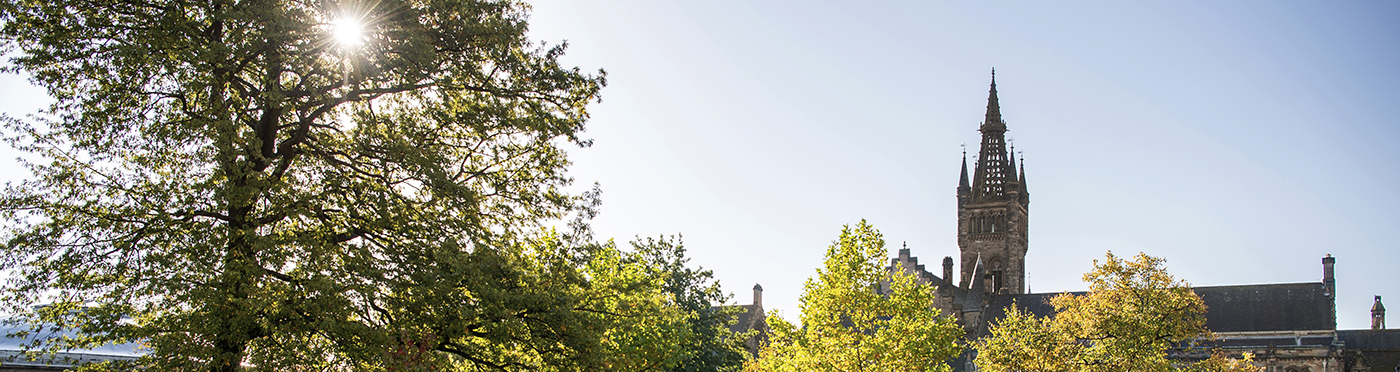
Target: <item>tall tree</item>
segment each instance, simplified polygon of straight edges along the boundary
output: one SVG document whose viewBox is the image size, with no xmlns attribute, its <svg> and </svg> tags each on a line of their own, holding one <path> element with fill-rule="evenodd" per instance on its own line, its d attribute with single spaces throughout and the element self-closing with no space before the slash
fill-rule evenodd
<svg viewBox="0 0 1400 372">
<path fill-rule="evenodd" d="M 713 281 L 713 272 L 702 268 L 687 266 L 689 259 L 680 237 L 663 237 L 639 239 L 630 242 L 633 248 L 649 266 L 656 267 L 664 278 L 664 290 L 678 311 L 684 314 L 689 338 L 680 340 L 678 358 L 675 364 L 665 370 L 674 372 L 737 371 L 742 367 L 748 352 L 744 342 L 753 334 L 731 332 L 728 327 L 741 308 L 721 306 L 731 297 L 723 293 L 718 281 Z"/>
<path fill-rule="evenodd" d="M 1093 270 L 1083 276 L 1089 287 L 1088 293 L 1080 296 L 1063 294 L 1049 300 L 1056 312 L 1048 317 L 1038 317 L 1024 312 L 1015 306 L 1009 307 L 1007 316 L 990 326 L 991 335 L 976 341 L 976 363 L 980 370 L 993 372 L 1148 371 L 1263 371 L 1249 363 L 1251 356 L 1246 354 L 1240 359 L 1233 359 L 1217 353 L 1205 361 L 1191 364 L 1168 359 L 1170 350 L 1183 342 L 1211 336 L 1205 325 L 1205 305 L 1185 281 L 1177 280 L 1166 271 L 1163 259 L 1139 254 L 1132 261 L 1120 259 L 1109 252 L 1103 262 L 1095 260 Z"/>
<path fill-rule="evenodd" d="M 916 283 L 913 277 L 902 271 L 890 272 L 883 266 L 888 256 L 882 235 L 863 219 L 857 226 L 845 226 L 837 240 L 827 249 L 824 267 L 819 269 L 816 277 L 807 279 L 800 301 L 802 327 L 798 327 L 774 314 L 768 317 L 768 324 L 773 333 L 757 358 L 744 366 L 749 371 L 950 371 L 946 361 L 960 354 L 961 348 L 958 343 L 964 333 L 951 317 L 941 316 L 934 306 L 936 295 L 934 288 Z"/>
<path fill-rule="evenodd" d="M 594 285 L 610 287 L 611 296 L 602 301 L 606 304 L 593 310 L 612 315 L 604 318 L 609 322 L 604 333 L 599 367 L 606 370 L 635 372 L 664 371 L 677 365 L 687 356 L 687 345 L 696 338 L 689 325 L 690 313 L 676 305 L 668 283 L 675 274 L 668 262 L 655 260 L 659 251 L 642 249 L 625 252 L 618 250 L 610 240 L 601 246 L 586 271 Z"/>
<path fill-rule="evenodd" d="M 564 45 L 548 46 L 527 40 L 527 5 L 515 0 L 86 0 L 52 1 L 0 0 L 0 51 L 12 56 L 4 70 L 28 73 L 57 100 L 40 120 L 4 119 L 10 144 L 33 154 L 33 179 L 6 187 L 0 206 L 5 223 L 0 268 L 15 276 L 3 288 L 9 312 L 80 331 L 88 337 L 54 341 L 53 348 L 141 340 L 153 349 L 141 362 L 154 370 L 323 369 L 400 370 L 418 365 L 457 364 L 504 370 L 601 369 L 606 339 L 622 291 L 639 280 L 622 271 L 612 280 L 588 273 L 606 254 L 567 243 L 577 239 L 542 232 L 541 225 L 589 205 L 560 189 L 570 183 L 563 144 L 584 145 L 585 104 L 597 99 L 605 79 L 558 65 Z M 35 313 L 27 307 L 40 301 L 55 304 Z"/>
</svg>

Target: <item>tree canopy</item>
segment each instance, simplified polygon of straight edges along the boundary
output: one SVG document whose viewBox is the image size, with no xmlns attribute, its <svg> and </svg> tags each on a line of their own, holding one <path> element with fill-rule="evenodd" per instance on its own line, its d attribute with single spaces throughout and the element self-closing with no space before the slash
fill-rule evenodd
<svg viewBox="0 0 1400 372">
<path fill-rule="evenodd" d="M 800 300 L 801 328 L 775 314 L 768 315 L 768 325 L 772 332 L 757 358 L 744 366 L 747 371 L 949 371 L 946 361 L 959 355 L 961 348 L 959 343 L 965 331 L 950 316 L 943 316 L 934 308 L 935 288 L 917 283 L 912 276 L 902 271 L 889 272 L 884 265 L 888 256 L 882 234 L 863 220 L 855 226 L 845 226 L 840 235 L 827 249 L 824 267 L 818 270 L 816 277 L 807 279 Z"/>
<path fill-rule="evenodd" d="M 1251 356 L 1246 354 L 1240 359 L 1233 359 L 1219 353 L 1204 361 L 1193 364 L 1168 358 L 1170 351 L 1184 342 L 1212 337 L 1205 325 L 1205 305 L 1186 282 L 1175 279 L 1165 269 L 1163 259 L 1140 254 L 1132 260 L 1119 259 L 1110 252 L 1102 262 L 1095 260 L 1093 270 L 1083 276 L 1090 289 L 1086 295 L 1061 294 L 1049 300 L 1055 311 L 1050 317 L 1038 317 L 1015 306 L 1009 307 L 1006 316 L 990 326 L 991 335 L 975 341 L 976 363 L 980 370 L 992 372 L 1151 371 L 1263 371 L 1249 363 Z"/>
<path fill-rule="evenodd" d="M 8 312 L 37 322 L 80 330 L 84 337 L 51 341 L 50 350 L 138 340 L 151 349 L 137 364 L 153 370 L 548 370 L 645 369 L 678 364 L 676 344 L 689 338 L 691 313 L 679 311 L 662 268 L 609 245 L 589 244 L 585 219 L 593 213 L 598 193 L 569 194 L 565 145 L 585 146 L 586 104 L 598 100 L 605 76 L 559 65 L 564 46 L 532 42 L 526 37 L 528 5 L 512 0 L 208 0 L 87 0 L 57 1 L 0 0 L 0 49 L 11 57 L 4 71 L 27 73 L 57 101 L 40 118 L 3 118 L 9 144 L 30 153 L 32 179 L 8 186 L 0 198 L 4 229 L 0 268 L 13 275 L 2 295 Z M 575 215 L 571 231 L 555 233 L 546 226 Z M 29 305 L 52 303 L 37 312 Z"/>
<path fill-rule="evenodd" d="M 664 279 L 663 290 L 669 297 L 675 307 L 685 318 L 685 338 L 674 339 L 678 351 L 674 365 L 669 366 L 665 370 L 676 372 L 736 371 L 741 368 L 749 353 L 744 341 L 753 336 L 752 330 L 747 333 L 733 333 L 728 328 L 741 308 L 734 306 L 724 306 L 731 297 L 722 292 L 718 281 L 713 281 L 713 272 L 700 268 L 687 267 L 689 259 L 685 255 L 686 250 L 679 237 L 664 237 L 640 239 L 630 242 L 633 250 L 645 264 L 653 268 Z"/>
</svg>

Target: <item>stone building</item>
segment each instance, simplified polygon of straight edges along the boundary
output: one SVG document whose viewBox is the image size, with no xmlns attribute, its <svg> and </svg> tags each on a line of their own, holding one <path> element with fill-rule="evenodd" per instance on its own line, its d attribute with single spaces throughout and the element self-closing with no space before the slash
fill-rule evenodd
<svg viewBox="0 0 1400 372">
<path fill-rule="evenodd" d="M 994 72 L 984 120 L 978 128 L 983 136 L 970 181 L 965 153 L 957 191 L 958 218 L 959 280 L 953 280 L 954 258 L 944 257 L 940 276 L 928 271 L 906 247 L 900 250 L 887 269 L 910 273 L 922 284 L 937 286 L 938 298 L 934 306 L 950 316 L 955 316 L 972 339 L 990 334 L 987 326 L 1003 316 L 1012 304 L 1041 317 L 1054 312 L 1046 300 L 1061 293 L 1025 293 L 1025 259 L 1028 247 L 1028 215 L 1029 200 L 1023 163 L 1018 169 L 1013 149 L 1005 140 L 1006 124 L 1001 117 Z M 1323 274 L 1318 282 L 1203 287 L 1193 288 L 1207 305 L 1207 327 L 1218 335 L 1218 339 L 1182 345 L 1173 356 L 1185 361 L 1207 358 L 1214 349 L 1237 355 L 1249 351 L 1256 356 L 1256 363 L 1268 372 L 1400 372 L 1400 331 L 1384 329 L 1384 308 L 1378 295 L 1372 309 L 1372 330 L 1336 330 L 1334 256 L 1322 258 Z M 952 364 L 957 370 L 976 370 L 968 353 Z"/>
<path fill-rule="evenodd" d="M 1001 117 L 994 72 L 985 117 L 979 128 L 983 138 L 970 178 L 965 152 L 957 190 L 958 221 L 959 277 L 954 280 L 955 258 L 943 257 L 939 275 L 929 271 L 906 246 L 899 250 L 886 269 L 911 273 L 920 284 L 935 286 L 938 296 L 933 305 L 944 314 L 955 317 L 973 339 L 989 335 L 989 325 L 1004 316 L 1011 305 L 1041 317 L 1054 313 L 1047 300 L 1062 293 L 1025 293 L 1025 259 L 1028 247 L 1029 196 L 1023 162 L 1018 168 L 1012 146 L 1005 140 L 1006 124 Z M 1255 355 L 1255 362 L 1267 372 L 1400 372 L 1400 330 L 1385 330 L 1384 311 L 1379 295 L 1372 308 L 1372 330 L 1337 330 L 1335 307 L 1335 258 L 1330 255 L 1322 258 L 1322 278 L 1314 282 L 1198 287 L 1193 288 L 1207 306 L 1207 328 L 1218 336 L 1213 340 L 1201 340 L 1180 346 L 1172 356 L 1185 362 L 1207 358 L 1215 349 L 1237 356 L 1247 351 Z M 754 302 L 730 329 L 741 331 L 764 326 L 760 286 L 755 286 Z M 951 363 L 956 371 L 976 371 L 971 350 Z M 756 349 L 761 340 L 752 339 L 749 346 Z"/>
</svg>

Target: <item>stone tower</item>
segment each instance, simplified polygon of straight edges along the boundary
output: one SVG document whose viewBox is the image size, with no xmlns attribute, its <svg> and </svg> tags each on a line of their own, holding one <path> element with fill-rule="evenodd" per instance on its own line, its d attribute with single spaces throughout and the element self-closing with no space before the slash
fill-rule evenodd
<svg viewBox="0 0 1400 372">
<path fill-rule="evenodd" d="M 1006 124 L 1001 117 L 993 71 L 985 119 L 979 128 L 983 137 L 970 184 L 965 153 L 957 194 L 958 202 L 958 243 L 961 254 L 961 288 L 971 288 L 972 280 L 984 280 L 983 287 L 986 293 L 1024 294 L 1025 289 L 1025 258 L 1027 251 L 1027 222 L 1029 199 L 1025 184 L 1024 166 L 1018 171 L 1013 156 L 1014 148 L 1008 148 L 1005 138 Z M 979 256 L 986 271 L 982 278 L 972 278 Z"/>
</svg>

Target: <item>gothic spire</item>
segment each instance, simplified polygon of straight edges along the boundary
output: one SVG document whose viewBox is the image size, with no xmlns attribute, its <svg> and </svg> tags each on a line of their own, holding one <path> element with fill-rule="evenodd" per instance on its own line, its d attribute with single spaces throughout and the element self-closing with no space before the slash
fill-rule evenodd
<svg viewBox="0 0 1400 372">
<path fill-rule="evenodd" d="M 995 81 L 995 71 L 993 67 L 992 72 L 992 78 L 985 118 L 980 130 L 984 131 L 991 130 L 995 130 L 1006 131 L 1005 123 L 1002 120 L 999 105 Z"/>
<path fill-rule="evenodd" d="M 1021 160 L 1019 172 L 1020 174 L 1019 176 L 1020 190 L 1023 195 L 1027 192 L 1026 182 L 1024 168 L 1024 159 L 1022 156 Z"/>
<path fill-rule="evenodd" d="M 1014 165 L 1008 156 L 1005 138 L 1006 127 L 1001 118 L 997 96 L 993 70 L 993 79 L 989 95 L 986 119 L 979 130 L 982 134 L 982 141 L 974 173 L 972 188 L 972 197 L 973 201 L 994 200 L 999 200 L 1004 197 L 1007 191 L 1015 191 L 1006 189 L 1008 182 L 1015 182 L 1016 178 Z"/>
<path fill-rule="evenodd" d="M 966 153 L 965 149 L 963 153 L 963 158 L 960 179 L 958 189 L 958 194 L 970 193 L 971 189 L 969 182 Z"/>
<path fill-rule="evenodd" d="M 1008 143 L 1009 148 L 1007 160 L 1008 160 L 1008 164 L 1006 173 L 1008 178 L 1008 182 L 1015 183 L 1019 183 L 1016 172 L 1017 171 L 1014 146 L 1014 143 Z M 1020 190 L 1018 185 L 1016 191 Z"/>
</svg>

